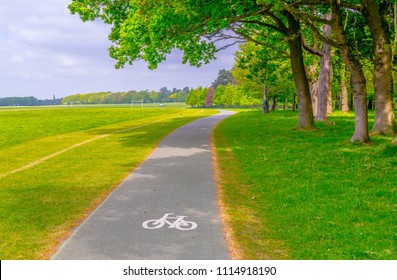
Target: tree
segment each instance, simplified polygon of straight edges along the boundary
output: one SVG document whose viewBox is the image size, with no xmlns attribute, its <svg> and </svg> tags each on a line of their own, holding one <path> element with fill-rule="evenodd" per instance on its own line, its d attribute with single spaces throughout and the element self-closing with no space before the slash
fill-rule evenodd
<svg viewBox="0 0 397 280">
<path fill-rule="evenodd" d="M 212 86 L 208 88 L 208 92 L 207 93 L 205 102 L 205 106 L 213 106 L 213 98 L 215 90 L 216 89 Z"/>
<path fill-rule="evenodd" d="M 346 72 L 345 65 L 343 65 L 342 64 L 340 73 L 341 89 L 341 104 L 340 108 L 342 112 L 347 112 L 349 111 L 348 98 L 348 93 L 346 81 Z"/>
<path fill-rule="evenodd" d="M 208 88 L 204 88 L 200 87 L 196 89 L 191 89 L 186 99 L 186 104 L 190 105 L 193 107 L 203 107 L 205 104 Z"/>
<path fill-rule="evenodd" d="M 166 88 L 168 87 L 163 87 L 159 90 L 158 97 L 158 102 L 166 102 L 167 99 L 171 93 L 171 91 Z"/>
<path fill-rule="evenodd" d="M 391 2 L 386 0 L 379 1 L 379 5 L 375 0 L 363 0 L 363 14 L 365 17 L 373 39 L 374 45 L 374 59 L 375 65 L 374 78 L 375 100 L 375 121 L 372 129 L 372 133 L 379 134 L 394 135 L 396 132 L 396 127 L 393 109 L 392 97 L 393 91 L 392 62 L 392 51 L 391 36 L 389 27 L 389 23 L 387 19 L 389 10 L 391 12 Z"/>
<path fill-rule="evenodd" d="M 251 102 L 251 104 L 260 104 L 263 102 L 262 106 L 264 110 L 264 113 L 268 113 L 270 99 L 274 100 L 279 99 L 284 100 L 291 97 L 295 92 L 292 80 L 293 80 L 288 52 L 285 54 L 285 42 L 278 40 L 274 40 L 274 44 L 270 47 L 256 44 L 252 42 L 248 42 L 239 46 L 239 50 L 235 55 L 235 64 L 232 70 L 232 73 L 236 81 L 238 88 L 246 92 L 248 98 L 247 102 Z"/>
<path fill-rule="evenodd" d="M 324 1 L 299 1 L 288 4 L 284 2 L 284 7 L 296 18 L 300 19 L 317 34 L 322 41 L 338 48 L 340 54 L 344 62 L 347 66 L 351 74 L 353 86 L 353 90 L 355 113 L 355 131 L 350 141 L 353 142 L 358 141 L 362 143 L 370 142 L 368 127 L 368 116 L 366 100 L 367 96 L 365 75 L 359 58 L 352 50 L 345 32 L 343 24 L 342 11 L 343 6 L 341 0 L 326 0 Z M 313 15 L 301 9 L 305 3 L 310 4 L 319 4 L 321 5 L 328 4 L 331 12 L 332 12 L 332 19 L 328 20 L 321 16 Z M 322 34 L 314 23 L 320 23 L 330 25 L 333 31 L 333 38 L 328 38 Z M 343 2 L 344 6 L 349 4 Z"/>
<path fill-rule="evenodd" d="M 333 29 L 335 30 L 334 34 L 343 60 L 352 73 L 353 88 L 354 94 L 355 118 L 355 131 L 350 141 L 354 142 L 357 141 L 365 143 L 370 141 L 368 130 L 368 116 L 366 100 L 366 82 L 362 66 L 357 58 L 353 56 L 349 46 L 348 41 L 344 32 L 343 27 L 342 15 L 341 12 L 340 7 L 336 0 L 331 0 L 331 9 L 333 17 Z"/>
<path fill-rule="evenodd" d="M 188 62 L 192 65 L 198 66 L 209 61 L 215 57 L 215 53 L 219 50 L 243 40 L 248 40 L 263 44 L 266 40 L 266 32 L 270 30 L 278 32 L 283 35 L 288 43 L 292 70 L 299 99 L 299 113 L 298 128 L 305 129 L 310 129 L 314 127 L 314 121 L 309 86 L 305 70 L 302 51 L 300 20 L 295 18 L 292 14 L 274 1 L 267 0 L 259 1 L 244 1 L 232 0 L 206 1 L 190 0 L 186 1 L 144 0 L 110 0 L 74 0 L 69 6 L 71 13 L 78 13 L 84 21 L 99 19 L 112 26 L 110 37 L 113 43 L 110 49 L 110 55 L 117 60 L 116 68 L 122 67 L 127 63 L 132 64 L 134 60 L 141 59 L 147 61 L 150 69 L 156 68 L 158 64 L 166 58 L 174 47 L 183 50 L 183 63 Z M 233 43 L 227 43 L 219 47 L 215 44 L 226 39 L 235 39 Z"/>
<path fill-rule="evenodd" d="M 213 104 L 216 106 L 224 106 L 229 107 L 237 105 L 239 105 L 241 97 L 239 98 L 237 95 L 237 91 L 236 87 L 230 84 L 226 84 L 228 85 L 219 85 L 216 89 L 214 93 L 213 100 Z"/>
<path fill-rule="evenodd" d="M 368 26 L 371 36 L 373 45 L 374 65 L 374 73 L 373 77 L 375 94 L 375 122 L 371 133 L 391 134 L 395 134 L 396 128 L 392 104 L 392 99 L 393 85 L 392 76 L 393 46 L 391 43 L 391 37 L 390 30 L 392 14 L 391 3 L 396 1 L 384 0 L 377 1 L 373 0 L 353 1 L 333 0 L 315 1 L 311 0 L 307 1 L 293 1 L 288 4 L 280 0 L 288 10 L 292 12 L 294 16 L 300 19 L 312 29 L 316 29 L 312 21 L 326 23 L 322 18 L 302 13 L 305 5 L 315 5 L 322 7 L 329 5 L 332 10 L 338 10 L 341 15 L 344 10 L 348 14 L 351 10 L 355 15 L 355 19 L 360 18 L 356 15 L 362 15 L 365 19 L 364 26 Z M 361 85 L 366 84 L 360 69 L 360 56 L 354 55 L 354 51 L 347 49 L 344 43 L 346 36 L 343 31 L 342 24 L 343 20 L 341 16 L 337 15 L 330 23 L 336 26 L 339 30 L 333 34 L 340 39 L 336 44 L 332 44 L 340 50 L 343 58 L 352 74 L 352 81 L 354 85 L 354 99 L 360 104 L 355 104 L 356 111 L 361 116 L 356 116 L 356 128 L 352 140 L 369 141 L 369 137 L 364 136 L 366 135 L 364 122 L 369 118 L 362 115 L 366 113 L 363 107 L 365 102 L 366 92 L 356 95 L 359 90 L 366 88 Z M 357 53 L 363 42 L 361 40 L 360 47 L 357 44 L 351 48 Z M 328 43 L 333 40 L 326 40 L 325 35 L 320 38 Z M 396 11 L 394 13 L 394 21 L 396 21 Z M 395 22 L 394 29 L 397 29 Z M 361 130 L 362 135 L 359 134 Z"/>
<path fill-rule="evenodd" d="M 327 113 L 328 111 L 327 107 L 328 101 L 328 96 L 330 95 L 331 79 L 331 46 L 323 41 L 322 54 L 320 60 L 320 70 L 318 88 L 318 98 L 316 119 L 320 121 L 325 121 L 327 117 Z M 322 28 L 322 32 L 325 37 L 329 38 L 331 34 L 331 25 L 324 24 Z M 329 14 L 324 18 L 328 20 L 332 19 L 332 14 Z"/>
<path fill-rule="evenodd" d="M 213 81 L 212 86 L 215 90 L 219 85 L 226 85 L 230 83 L 230 84 L 234 85 L 235 83 L 234 79 L 230 71 L 229 70 L 221 69 L 218 74 L 218 76 L 214 82 Z"/>
<path fill-rule="evenodd" d="M 0 98 L 0 106 L 36 106 L 40 105 L 40 100 L 38 100 L 34 97 L 30 96 L 31 97 L 10 97 Z"/>
</svg>

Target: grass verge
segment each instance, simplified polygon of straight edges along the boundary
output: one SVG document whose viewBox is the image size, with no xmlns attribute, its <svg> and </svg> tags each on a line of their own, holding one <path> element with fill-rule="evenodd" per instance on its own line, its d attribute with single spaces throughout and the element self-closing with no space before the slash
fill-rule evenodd
<svg viewBox="0 0 397 280">
<path fill-rule="evenodd" d="M 391 145 L 392 137 L 372 137 L 373 143 L 369 145 L 357 145 L 349 142 L 354 126 L 354 114 L 335 113 L 330 119 L 335 125 L 317 123 L 318 130 L 304 131 L 293 130 L 297 122 L 297 114 L 280 111 L 265 115 L 258 111 L 240 113 L 227 119 L 216 128 L 214 135 L 218 164 L 222 203 L 237 247 L 241 252 L 241 258 L 250 259 L 397 259 L 397 147 Z"/>
</svg>

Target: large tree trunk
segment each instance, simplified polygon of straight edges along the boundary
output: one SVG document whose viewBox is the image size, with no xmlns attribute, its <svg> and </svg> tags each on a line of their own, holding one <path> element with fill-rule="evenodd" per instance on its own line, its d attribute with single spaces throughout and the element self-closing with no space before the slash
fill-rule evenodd
<svg viewBox="0 0 397 280">
<path fill-rule="evenodd" d="M 355 131 L 350 141 L 353 142 L 358 141 L 362 143 L 370 142 L 368 130 L 368 116 L 366 100 L 366 82 L 362 67 L 359 61 L 351 54 L 346 36 L 343 29 L 341 12 L 337 3 L 336 0 L 330 0 L 333 17 L 333 28 L 336 40 L 339 46 L 339 49 L 343 60 L 349 69 L 352 75 L 355 115 Z"/>
<path fill-rule="evenodd" d="M 348 94 L 346 82 L 346 78 L 345 65 L 342 65 L 341 70 L 340 77 L 341 75 L 341 111 L 344 112 L 348 112 L 349 110 L 348 98 Z"/>
<path fill-rule="evenodd" d="M 300 31 L 300 23 L 288 12 L 284 12 L 288 20 L 289 28 L 288 40 L 290 51 L 290 56 L 292 72 L 294 77 L 294 80 L 298 94 L 298 101 L 299 113 L 298 128 L 303 129 L 314 129 L 314 121 L 312 105 L 309 84 L 306 74 L 303 57 L 301 40 Z"/>
<path fill-rule="evenodd" d="M 392 67 L 392 47 L 389 27 L 386 19 L 388 7 L 390 8 L 390 1 L 384 1 L 378 6 L 375 0 L 362 0 L 365 7 L 364 13 L 374 42 L 375 69 L 374 74 L 375 106 L 375 120 L 371 133 L 376 134 L 394 135 L 396 131 L 396 127 L 392 101 L 393 88 Z"/>
<path fill-rule="evenodd" d="M 331 49 L 330 45 L 329 45 L 324 42 L 322 48 L 323 54 L 320 59 L 320 69 L 318 91 L 318 107 L 317 111 L 316 120 L 321 121 L 325 121 L 327 116 L 327 110 L 328 96 L 330 92 L 331 74 Z M 331 33 L 331 26 L 325 24 L 322 29 L 324 37 L 329 37 Z M 332 15 L 328 14 L 325 18 L 330 19 Z"/>
<path fill-rule="evenodd" d="M 313 115 L 315 118 L 317 114 L 318 104 L 318 90 L 319 82 L 318 80 L 319 76 L 317 73 L 317 67 L 318 63 L 316 61 L 315 63 L 308 66 L 307 69 L 307 75 L 308 77 L 311 96 L 312 102 Z M 318 39 L 318 35 L 316 32 L 312 32 L 312 46 L 314 49 L 318 49 L 319 40 Z M 316 10 L 314 6 L 310 6 L 311 13 L 313 16 L 316 15 Z M 318 24 L 314 23 L 315 27 Z"/>
</svg>

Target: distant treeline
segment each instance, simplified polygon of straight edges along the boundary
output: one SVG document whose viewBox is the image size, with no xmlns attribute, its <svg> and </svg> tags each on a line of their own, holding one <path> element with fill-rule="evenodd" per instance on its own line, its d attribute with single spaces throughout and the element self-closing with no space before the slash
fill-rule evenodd
<svg viewBox="0 0 397 280">
<path fill-rule="evenodd" d="M 169 90 L 165 87 L 162 87 L 159 92 L 146 90 L 142 91 L 114 92 L 99 92 L 84 94 L 76 94 L 68 96 L 63 99 L 62 104 L 122 104 L 131 103 L 131 101 L 142 101 L 146 103 L 152 103 L 175 102 L 185 102 L 190 90 L 187 86 L 182 90 L 177 89 Z"/>
<path fill-rule="evenodd" d="M 190 105 L 193 107 L 256 107 L 261 105 L 263 93 L 260 91 L 251 90 L 251 89 L 240 86 L 236 86 L 231 84 L 224 85 L 220 84 L 216 89 L 213 87 L 208 88 L 204 88 L 200 87 L 196 89 L 192 89 L 186 100 L 186 104 Z"/>
<path fill-rule="evenodd" d="M 34 97 L 30 96 L 31 97 L 12 97 L 0 98 L 0 106 L 39 106 L 54 105 L 58 105 L 62 104 L 62 99 L 52 99 L 40 100 Z"/>
</svg>

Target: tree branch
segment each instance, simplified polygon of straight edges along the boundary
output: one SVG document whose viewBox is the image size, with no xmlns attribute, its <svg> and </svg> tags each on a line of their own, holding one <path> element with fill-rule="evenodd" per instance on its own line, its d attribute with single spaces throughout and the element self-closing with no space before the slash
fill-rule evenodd
<svg viewBox="0 0 397 280">
<path fill-rule="evenodd" d="M 261 26 L 270 28 L 275 30 L 283 34 L 283 30 L 282 30 L 278 27 L 274 25 L 270 24 L 255 20 L 242 20 L 239 22 L 244 23 L 253 24 L 257 24 Z"/>
<path fill-rule="evenodd" d="M 295 18 L 301 20 L 304 18 L 308 18 L 312 21 L 316 22 L 320 22 L 324 24 L 331 25 L 332 25 L 332 20 L 328 20 L 324 18 L 313 15 L 315 14 L 306 13 L 297 8 L 294 4 L 288 4 L 284 3 L 284 8 L 293 15 L 294 15 Z"/>
<path fill-rule="evenodd" d="M 256 40 L 254 37 L 247 34 L 245 34 L 239 31 L 240 30 L 243 28 L 239 27 L 236 29 L 232 29 L 232 31 L 241 36 L 240 39 L 244 39 L 248 41 L 250 41 L 259 45 L 265 46 L 274 50 L 282 53 L 289 57 L 289 53 L 287 51 L 278 49 L 273 45 L 268 44 L 261 41 Z M 260 34 L 256 34 L 254 35 L 258 35 Z"/>
<path fill-rule="evenodd" d="M 301 35 L 302 44 L 305 50 L 306 50 L 315 55 L 322 57 L 324 54 L 324 52 L 317 49 L 307 44 L 303 35 Z"/>
<path fill-rule="evenodd" d="M 290 4 L 295 6 L 297 6 L 295 7 L 302 5 L 330 5 L 330 1 L 328 0 L 301 0 L 299 1 L 295 1 L 297 2 Z M 362 11 L 363 7 L 363 6 L 359 4 L 355 4 L 344 1 L 340 1 L 339 5 L 346 8 L 360 12 Z"/>
<path fill-rule="evenodd" d="M 314 32 L 320 39 L 322 41 L 332 46 L 337 47 L 338 45 L 336 41 L 330 38 L 325 37 L 318 29 L 317 26 L 315 26 L 311 20 L 317 19 L 317 18 L 321 19 L 321 22 L 328 25 L 333 25 L 333 19 L 329 20 L 315 16 L 313 16 L 307 13 L 305 13 L 296 8 L 289 5 L 286 6 L 286 10 L 290 12 L 294 17 L 300 20 Z"/>
<path fill-rule="evenodd" d="M 284 35 L 287 35 L 288 33 L 288 29 L 285 24 L 284 24 L 280 18 L 279 18 L 273 13 L 268 12 L 267 15 L 269 15 L 275 22 L 279 27 L 280 28 L 280 32 Z"/>
</svg>

